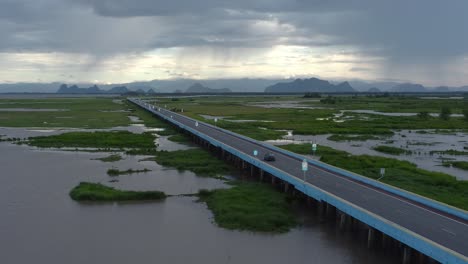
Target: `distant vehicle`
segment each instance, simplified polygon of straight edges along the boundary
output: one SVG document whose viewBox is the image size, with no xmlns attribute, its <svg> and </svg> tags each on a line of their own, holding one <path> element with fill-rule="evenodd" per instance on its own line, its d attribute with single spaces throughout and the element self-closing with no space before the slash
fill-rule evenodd
<svg viewBox="0 0 468 264">
<path fill-rule="evenodd" d="M 276 160 L 274 154 L 270 152 L 266 154 L 265 153 L 264 160 L 267 161 L 274 161 Z"/>
</svg>

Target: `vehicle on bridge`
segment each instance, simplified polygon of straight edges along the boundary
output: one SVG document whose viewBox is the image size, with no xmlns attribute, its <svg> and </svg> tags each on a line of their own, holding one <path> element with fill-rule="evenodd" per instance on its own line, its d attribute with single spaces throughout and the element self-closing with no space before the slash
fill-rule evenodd
<svg viewBox="0 0 468 264">
<path fill-rule="evenodd" d="M 271 152 L 269 152 L 264 155 L 264 160 L 267 161 L 275 161 L 276 159 L 273 153 Z"/>
</svg>

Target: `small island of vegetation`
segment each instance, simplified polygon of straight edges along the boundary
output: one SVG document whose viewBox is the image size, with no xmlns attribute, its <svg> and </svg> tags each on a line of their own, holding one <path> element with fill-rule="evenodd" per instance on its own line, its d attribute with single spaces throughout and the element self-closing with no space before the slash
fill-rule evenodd
<svg viewBox="0 0 468 264">
<path fill-rule="evenodd" d="M 297 221 L 293 213 L 284 193 L 280 193 L 270 186 L 262 183 L 244 182 L 235 182 L 233 187 L 229 189 L 220 189 L 211 191 L 203 190 L 199 191 L 199 196 L 202 201 L 206 202 L 209 209 L 213 212 L 215 222 L 223 228 L 232 229 L 255 231 L 280 233 L 289 231 L 289 229 L 297 225 Z"/>
<path fill-rule="evenodd" d="M 163 192 L 157 191 L 126 191 L 120 190 L 97 183 L 82 182 L 70 191 L 70 196 L 73 200 L 80 201 L 121 201 L 144 200 L 159 200 L 164 199 L 168 196 Z"/>
</svg>

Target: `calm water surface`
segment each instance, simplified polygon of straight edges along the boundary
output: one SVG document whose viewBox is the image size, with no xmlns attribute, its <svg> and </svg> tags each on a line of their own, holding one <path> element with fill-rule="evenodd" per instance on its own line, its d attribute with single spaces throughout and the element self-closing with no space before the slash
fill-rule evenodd
<svg viewBox="0 0 468 264">
<path fill-rule="evenodd" d="M 142 157 L 128 157 L 116 163 L 106 163 L 92 159 L 107 156 L 109 153 L 92 153 L 57 151 L 43 151 L 28 147 L 2 142 L 0 146 L 0 208 L 1 212 L 0 231 L 0 263 L 123 263 L 312 263 L 398 263 L 398 258 L 386 255 L 382 251 L 369 251 L 363 242 L 358 244 L 352 234 L 340 232 L 326 224 L 320 223 L 306 213 L 302 214 L 305 225 L 286 234 L 276 235 L 224 230 L 212 223 L 212 215 L 204 203 L 197 203 L 193 197 L 171 197 L 162 202 L 130 203 L 99 203 L 83 204 L 72 201 L 67 193 L 81 181 L 101 182 L 108 185 L 131 190 L 161 190 L 171 194 L 193 193 L 202 188 L 212 189 L 227 187 L 223 181 L 210 178 L 198 177 L 190 172 L 184 172 L 162 167 L 154 162 L 138 162 Z M 153 170 L 147 173 L 118 176 L 119 182 L 110 183 L 111 178 L 105 174 L 110 167 L 139 169 L 146 168 Z"/>
</svg>

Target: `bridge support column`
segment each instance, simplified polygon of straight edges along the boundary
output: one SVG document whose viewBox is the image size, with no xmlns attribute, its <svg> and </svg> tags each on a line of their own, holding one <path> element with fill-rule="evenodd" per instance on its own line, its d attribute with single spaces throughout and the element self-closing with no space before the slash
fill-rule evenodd
<svg viewBox="0 0 468 264">
<path fill-rule="evenodd" d="M 271 184 L 274 185 L 275 185 L 276 181 L 276 179 L 272 174 L 271 177 Z"/>
<path fill-rule="evenodd" d="M 290 185 L 289 187 L 290 184 L 287 182 L 284 182 L 284 191 L 286 194 L 289 190 Z"/>
<path fill-rule="evenodd" d="M 317 208 L 319 217 L 321 221 L 324 220 L 325 210 L 326 212 L 326 206 L 324 201 L 319 201 L 318 204 Z"/>
<path fill-rule="evenodd" d="M 382 242 L 381 244 L 382 248 L 386 248 L 387 246 L 387 235 L 383 233 L 382 232 L 382 237 L 381 242 Z"/>
<path fill-rule="evenodd" d="M 260 181 L 263 182 L 264 174 L 264 172 L 261 168 L 260 170 Z"/>
<path fill-rule="evenodd" d="M 345 229 L 347 222 L 347 215 L 345 213 L 341 212 L 338 214 L 340 215 L 340 219 L 339 228 L 341 229 Z"/>
<path fill-rule="evenodd" d="M 250 176 L 253 177 L 254 175 L 254 165 L 252 164 L 249 166 L 251 167 L 250 172 Z"/>
<path fill-rule="evenodd" d="M 405 246 L 403 246 L 403 257 L 402 262 L 403 264 L 407 264 L 410 263 L 411 259 L 411 249 L 409 247 Z"/>
<path fill-rule="evenodd" d="M 326 214 L 327 218 L 336 217 L 336 208 L 328 203 L 326 203 Z"/>
<path fill-rule="evenodd" d="M 372 247 L 372 244 L 374 240 L 375 230 L 371 227 L 369 225 L 368 230 L 368 236 L 367 247 L 370 248 Z"/>
</svg>

